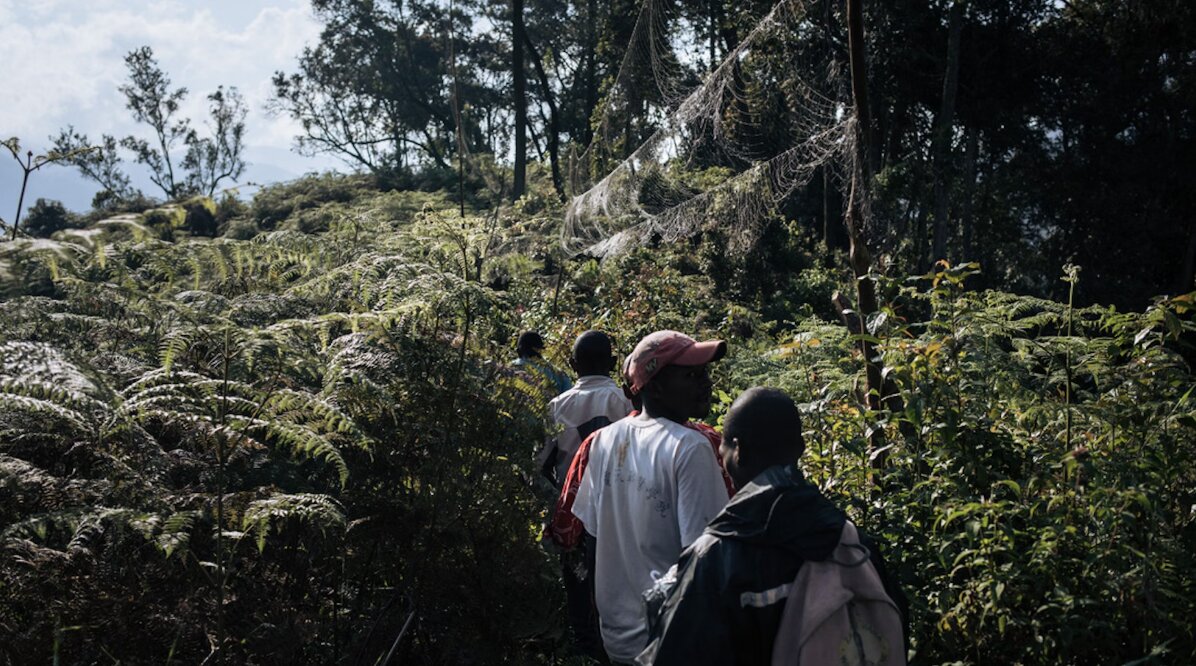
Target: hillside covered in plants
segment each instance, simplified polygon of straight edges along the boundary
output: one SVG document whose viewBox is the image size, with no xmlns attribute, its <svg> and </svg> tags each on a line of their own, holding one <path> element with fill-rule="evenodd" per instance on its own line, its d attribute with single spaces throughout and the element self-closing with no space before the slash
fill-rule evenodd
<svg viewBox="0 0 1196 666">
<path fill-rule="evenodd" d="M 190 236 L 181 215 L 157 209 L 39 240 L 19 240 L 3 246 L 0 482 L 5 498 L 0 519 L 0 654 L 9 664 L 54 658 L 62 663 L 197 663 L 215 654 L 222 663 L 374 663 L 391 652 L 417 663 L 584 663 L 568 654 L 555 559 L 537 543 L 546 503 L 531 486 L 543 395 L 507 369 L 517 331 L 542 330 L 559 365 L 574 335 L 592 326 L 611 332 L 621 353 L 648 331 L 668 327 L 729 340 L 730 356 L 714 366 L 718 417 L 736 393 L 755 384 L 780 386 L 801 402 L 808 447 L 803 463 L 811 479 L 889 544 L 887 555 L 913 605 L 913 649 L 917 663 L 1182 663 L 1196 654 L 1196 534 L 1193 527 L 1196 421 L 1190 366 L 1194 296 L 1163 297 L 1140 313 L 967 288 L 978 265 L 940 266 L 924 277 L 879 276 L 880 310 L 855 334 L 836 315 L 831 295 L 851 285 L 851 272 L 826 267 L 798 228 L 776 225 L 755 253 L 727 255 L 716 239 L 646 247 L 606 261 L 563 258 L 551 229 L 561 210 L 549 197 L 526 196 L 517 205 L 462 215 L 443 192 L 381 191 L 366 177 L 326 176 L 265 189 L 248 207 L 225 202 L 217 238 Z M 877 411 L 866 409 L 861 341 L 872 341 L 893 391 Z M 1083 283 L 1085 272 L 1070 266 L 1060 279 Z"/>
<path fill-rule="evenodd" d="M 620 359 L 647 333 L 665 328 L 728 342 L 728 355 L 712 365 L 715 429 L 742 391 L 760 385 L 784 389 L 802 412 L 805 475 L 878 542 L 911 607 L 910 664 L 1191 664 L 1196 659 L 1196 188 L 1196 3 L 1100 0 L 931 2 L 658 0 L 313 0 L 302 5 L 314 39 L 265 80 L 214 85 L 199 98 L 165 71 L 169 39 L 129 49 L 105 112 L 124 104 L 126 124 L 83 114 L 50 136 L 4 139 L 21 183 L 13 205 L 0 201 L 0 655 L 0 664 L 588 664 L 571 646 L 558 555 L 541 537 L 552 499 L 533 457 L 546 436 L 546 388 L 512 366 L 520 332 L 541 332 L 550 362 L 564 369 L 572 340 L 589 328 L 608 332 Z M 341 159 L 344 170 L 260 185 L 245 177 L 257 110 L 290 128 L 297 153 Z M 68 169 L 95 192 L 87 212 L 25 192 L 53 169 Z M 45 20 L 56 12 L 0 9 L 0 19 Z"/>
</svg>

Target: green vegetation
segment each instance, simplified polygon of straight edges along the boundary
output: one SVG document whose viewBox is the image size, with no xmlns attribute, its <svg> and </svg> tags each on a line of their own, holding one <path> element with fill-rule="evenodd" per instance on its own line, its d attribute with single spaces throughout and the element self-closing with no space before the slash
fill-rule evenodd
<svg viewBox="0 0 1196 666">
<path fill-rule="evenodd" d="M 542 396 L 505 366 L 518 329 L 544 330 L 558 364 L 570 337 L 590 326 L 610 330 L 623 351 L 649 330 L 667 327 L 728 338 L 732 354 L 716 367 L 717 419 L 736 393 L 760 382 L 785 388 L 803 404 L 809 475 L 889 544 L 887 554 L 914 605 L 913 643 L 919 663 L 1184 663 L 1196 656 L 1195 405 L 1192 395 L 1193 295 L 1161 299 L 1141 314 L 964 288 L 977 267 L 944 265 L 919 278 L 878 277 L 881 307 L 858 336 L 830 318 L 830 294 L 850 284 L 844 271 L 817 267 L 819 245 L 778 220 L 741 259 L 721 255 L 717 236 L 691 244 L 639 248 L 607 262 L 561 260 L 543 225 L 560 211 L 528 204 L 549 187 L 543 175 L 519 207 L 461 218 L 443 193 L 378 192 L 366 178 L 315 177 L 266 189 L 249 207 L 224 206 L 224 238 L 192 235 L 182 208 L 104 222 L 48 240 L 9 242 L 0 257 L 8 297 L 0 305 L 0 488 L 6 498 L 0 510 L 0 656 L 13 663 L 54 657 L 62 663 L 198 663 L 214 652 L 220 663 L 371 663 L 392 650 L 414 663 L 568 663 L 556 562 L 536 544 L 543 502 L 530 487 Z M 863 409 L 861 340 L 874 341 L 893 391 L 880 412 Z M 887 449 L 869 449 L 878 433 Z"/>
<path fill-rule="evenodd" d="M 210 93 L 204 138 L 179 113 L 187 89 L 174 88 L 147 46 L 128 53 L 122 96 L 146 135 L 92 141 L 68 125 L 43 157 L 4 141 L 24 173 L 67 162 L 102 188 L 86 216 L 39 199 L 21 227 L 24 186 L 0 262 L 0 663 L 570 663 L 557 561 L 537 544 L 547 500 L 536 487 L 532 454 L 543 440 L 543 390 L 507 365 L 519 330 L 541 330 L 559 366 L 571 339 L 586 328 L 606 329 L 624 353 L 645 333 L 667 327 L 730 342 L 730 355 L 715 366 L 717 422 L 738 391 L 763 383 L 791 392 L 805 413 L 807 474 L 887 547 L 886 556 L 911 600 L 915 664 L 1186 664 L 1196 661 L 1196 228 L 1192 194 L 1195 3 L 1059 2 L 818 3 L 638 2 L 312 0 L 322 36 L 272 81 L 271 110 L 298 123 L 300 151 L 335 155 L 360 170 L 265 186 L 248 202 L 219 187 L 242 176 L 246 106 L 234 87 Z M 151 200 L 133 187 L 119 150 L 147 171 L 167 201 Z"/>
</svg>

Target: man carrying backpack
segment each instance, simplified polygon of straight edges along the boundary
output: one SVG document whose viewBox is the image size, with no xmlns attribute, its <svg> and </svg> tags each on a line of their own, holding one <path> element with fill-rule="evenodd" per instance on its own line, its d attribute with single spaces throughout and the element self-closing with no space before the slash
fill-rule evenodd
<svg viewBox="0 0 1196 666">
<path fill-rule="evenodd" d="M 845 515 L 804 478 L 796 463 L 804 449 L 798 408 L 787 395 L 776 389 L 752 388 L 737 398 L 726 417 L 720 454 L 739 491 L 678 561 L 673 585 L 652 620 L 651 640 L 637 662 L 662 666 L 702 663 L 743 664 L 905 664 L 902 618 L 891 597 L 900 593 L 883 588 L 883 566 L 875 549 L 861 544 Z"/>
</svg>

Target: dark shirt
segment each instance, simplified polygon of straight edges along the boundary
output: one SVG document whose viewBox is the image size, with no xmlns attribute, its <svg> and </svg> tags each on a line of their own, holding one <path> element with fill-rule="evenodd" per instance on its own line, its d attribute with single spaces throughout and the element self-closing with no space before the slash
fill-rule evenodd
<svg viewBox="0 0 1196 666">
<path fill-rule="evenodd" d="M 838 543 L 846 516 L 809 483 L 795 466 L 776 466 L 764 471 L 742 489 L 679 559 L 676 584 L 652 623 L 649 646 L 639 658 L 640 663 L 661 665 L 716 664 L 768 664 L 789 589 L 803 561 L 827 559 Z"/>
</svg>

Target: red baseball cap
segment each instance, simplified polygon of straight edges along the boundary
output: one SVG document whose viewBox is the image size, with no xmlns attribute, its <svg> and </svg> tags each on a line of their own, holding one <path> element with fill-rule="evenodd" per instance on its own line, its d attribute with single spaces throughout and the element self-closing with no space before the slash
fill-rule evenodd
<svg viewBox="0 0 1196 666">
<path fill-rule="evenodd" d="M 726 353 L 726 342 L 721 340 L 699 342 L 687 335 L 673 330 L 665 330 L 652 333 L 642 339 L 624 362 L 623 369 L 624 377 L 632 392 L 637 393 L 664 367 L 670 365 L 696 366 L 706 364 L 721 359 Z"/>
</svg>

